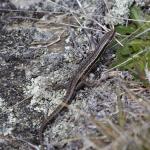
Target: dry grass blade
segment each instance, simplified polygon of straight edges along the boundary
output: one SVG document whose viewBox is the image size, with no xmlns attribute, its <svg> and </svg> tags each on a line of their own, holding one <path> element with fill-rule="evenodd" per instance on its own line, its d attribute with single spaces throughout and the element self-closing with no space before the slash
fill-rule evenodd
<svg viewBox="0 0 150 150">
<path fill-rule="evenodd" d="M 138 145 L 141 147 L 142 147 L 143 143 L 143 141 L 141 144 L 142 139 L 139 139 L 139 141 L 137 140 L 136 139 L 140 133 L 143 129 L 148 129 L 149 127 L 149 123 L 147 123 L 143 124 L 141 127 L 141 125 L 137 125 L 133 124 L 131 128 L 130 126 L 130 130 L 124 131 L 123 131 L 121 135 L 115 139 L 112 143 L 107 146 L 103 148 L 103 150 L 107 150 L 114 149 L 112 150 L 121 149 L 121 150 L 129 148 L 130 145 L 131 149 L 133 149 L 133 147 L 136 148 L 134 147 L 136 143 Z M 136 142 L 132 145 L 130 144 L 133 142 Z M 134 141 L 133 140 L 133 134 L 134 136 Z M 148 147 L 150 146 L 147 142 Z M 148 142 L 148 139 L 147 140 Z"/>
<path fill-rule="evenodd" d="M 58 36 L 56 40 L 52 41 L 51 43 L 45 42 L 47 43 L 43 42 L 34 42 L 34 40 L 31 44 L 30 48 L 37 48 L 32 45 L 36 45 L 43 45 L 45 46 L 40 46 L 41 49 L 42 48 L 46 48 L 51 46 L 59 42 L 60 41 L 62 36 L 65 31 L 63 30 Z M 38 47 L 39 47 L 39 46 L 38 46 Z"/>
<path fill-rule="evenodd" d="M 118 113 L 118 117 L 119 125 L 123 128 L 125 126 L 126 120 L 125 113 L 123 109 L 124 109 L 123 106 L 123 102 L 121 100 L 121 94 L 120 85 L 118 85 L 116 90 L 117 96 L 118 94 L 117 99 L 117 104 L 119 112 Z"/>
<path fill-rule="evenodd" d="M 82 5 L 79 0 L 76 0 L 78 4 L 85 16 L 86 16 L 86 13 L 83 7 L 82 6 Z"/>
<path fill-rule="evenodd" d="M 11 135 L 12 136 L 5 135 L 7 136 L 3 135 L 0 135 L 0 139 L 3 140 L 5 140 L 9 142 L 14 144 L 15 145 L 14 141 L 15 142 L 19 142 L 18 141 L 22 142 L 26 144 L 31 148 L 35 149 L 36 150 L 41 150 L 38 148 L 39 147 L 25 140 Z"/>
<path fill-rule="evenodd" d="M 123 83 L 122 82 L 121 87 L 126 91 L 124 92 L 128 92 L 127 93 L 130 97 L 132 100 L 136 101 L 141 104 L 150 111 L 150 103 L 147 101 L 145 101 L 134 94 L 134 92 L 127 88 L 127 86 Z"/>
<path fill-rule="evenodd" d="M 137 34 L 144 25 L 143 25 L 137 29 L 129 35 L 125 37 L 125 38 L 120 41 L 120 43 L 123 43 L 125 40 L 130 39 L 130 40 L 133 39 L 131 40 L 135 39 L 136 34 Z M 119 43 L 117 43 L 113 45 L 112 48 L 116 47 L 118 44 Z"/>
<path fill-rule="evenodd" d="M 84 149 L 88 148 L 92 146 L 96 149 L 98 149 L 98 150 L 107 145 L 110 141 L 108 141 L 108 139 L 104 136 L 93 136 L 89 135 L 91 136 L 85 135 L 87 136 L 79 136 L 66 139 L 62 140 L 59 142 L 53 142 L 49 144 L 54 145 L 62 145 L 66 143 L 74 142 L 79 141 L 83 141 L 84 145 L 82 149 Z M 89 142 L 88 145 L 86 141 L 85 143 L 84 140 Z"/>
<path fill-rule="evenodd" d="M 103 119 L 103 121 L 98 121 L 94 119 L 93 118 L 93 123 L 96 124 L 97 129 L 105 136 L 110 140 L 116 139 L 119 135 L 120 134 L 118 130 L 119 129 L 114 128 L 116 129 L 112 128 L 115 126 L 112 127 L 112 124 L 109 123 L 107 119 Z"/>
</svg>

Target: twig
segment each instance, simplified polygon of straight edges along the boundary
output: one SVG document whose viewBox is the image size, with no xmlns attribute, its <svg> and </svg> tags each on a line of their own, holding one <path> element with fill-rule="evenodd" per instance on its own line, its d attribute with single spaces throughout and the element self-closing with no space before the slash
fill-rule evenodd
<svg viewBox="0 0 150 150">
<path fill-rule="evenodd" d="M 0 11 L 9 12 L 21 12 L 34 13 L 38 13 L 51 14 L 49 15 L 56 14 L 63 14 L 63 12 L 56 12 L 42 11 L 36 11 L 28 10 L 20 9 L 22 10 L 12 9 L 1 9 L 0 7 Z"/>
<path fill-rule="evenodd" d="M 51 24 L 52 23 L 53 24 L 57 24 L 67 26 L 78 28 L 80 28 L 80 26 L 76 25 L 69 24 L 65 23 L 61 23 L 52 21 L 45 21 L 43 20 L 30 17 L 29 17 L 16 16 L 12 17 L 9 17 L 9 19 L 27 19 L 36 21 L 40 21 L 44 23 Z M 95 28 L 85 27 L 87 26 L 82 26 L 82 28 L 95 31 L 100 31 L 101 33 L 101 30 Z"/>
<path fill-rule="evenodd" d="M 46 48 L 52 46 L 54 44 L 58 43 L 61 39 L 61 37 L 65 31 L 64 31 L 61 33 L 60 34 L 56 40 L 44 46 L 40 46 L 40 48 Z M 29 48 L 37 48 L 33 46 L 32 46 Z M 42 43 L 38 44 L 36 42 L 36 45 L 40 45 Z M 31 45 L 33 45 L 32 43 Z M 38 48 L 39 48 L 39 47 L 38 46 Z"/>
<path fill-rule="evenodd" d="M 39 147 L 25 140 L 11 135 L 10 136 L 6 135 L 8 136 L 0 135 L 0 139 L 6 140 L 10 142 L 11 141 L 20 141 L 27 144 L 31 147 L 37 150 L 41 150 L 38 148 Z"/>
</svg>

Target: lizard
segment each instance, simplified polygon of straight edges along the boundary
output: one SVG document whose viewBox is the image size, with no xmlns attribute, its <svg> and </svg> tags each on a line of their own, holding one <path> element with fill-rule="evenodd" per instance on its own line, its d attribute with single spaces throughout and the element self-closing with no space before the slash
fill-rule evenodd
<svg viewBox="0 0 150 150">
<path fill-rule="evenodd" d="M 80 68 L 79 66 L 79 71 L 73 76 L 71 81 L 70 82 L 65 95 L 63 99 L 61 104 L 59 104 L 53 112 L 45 119 L 44 120 L 39 130 L 39 138 L 41 145 L 44 137 L 42 135 L 45 129 L 49 122 L 53 123 L 52 122 L 61 111 L 65 108 L 67 104 L 70 104 L 75 95 L 75 93 L 79 87 L 83 84 L 82 81 L 83 79 L 87 74 L 93 67 L 93 66 L 97 61 L 97 59 L 101 57 L 104 52 L 105 52 L 106 48 L 112 40 L 115 34 L 115 30 L 114 29 L 110 31 L 109 31 L 101 38 L 100 42 L 97 47 L 96 47 L 94 52 L 86 58 L 82 66 Z"/>
</svg>

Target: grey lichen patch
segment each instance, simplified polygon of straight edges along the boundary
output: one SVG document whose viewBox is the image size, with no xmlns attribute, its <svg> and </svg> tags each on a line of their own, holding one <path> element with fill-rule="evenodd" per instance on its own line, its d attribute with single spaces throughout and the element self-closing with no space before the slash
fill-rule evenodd
<svg viewBox="0 0 150 150">
<path fill-rule="evenodd" d="M 116 105 L 117 97 L 116 92 L 112 89 L 114 88 L 110 85 L 109 81 L 103 84 L 102 82 L 102 85 L 91 89 L 90 92 L 91 93 L 89 97 L 88 96 L 88 100 L 87 104 L 88 103 L 91 114 L 97 118 L 98 119 L 100 119 L 105 118 L 109 116 L 116 111 Z M 92 94 L 93 93 L 95 94 Z"/>
<path fill-rule="evenodd" d="M 50 53 L 46 53 L 41 56 L 41 58 L 40 62 L 42 66 L 47 66 L 48 68 L 46 69 L 50 71 L 53 70 L 57 70 L 58 68 L 59 67 L 60 67 L 62 62 L 63 62 L 64 57 L 62 53 L 57 53 L 51 52 L 53 53 L 48 54 Z"/>
<path fill-rule="evenodd" d="M 8 116 L 7 125 L 8 126 L 4 125 L 2 131 L 2 132 L 5 136 L 6 135 L 12 134 L 12 130 L 13 131 L 15 126 L 18 121 L 14 114 L 13 115 L 12 111 L 10 111 L 10 115 Z"/>
<path fill-rule="evenodd" d="M 5 110 L 6 108 L 5 104 L 5 100 L 0 97 L 0 112 Z"/>
<path fill-rule="evenodd" d="M 49 138 L 50 136 L 51 141 L 55 140 L 55 142 L 60 141 L 64 140 L 62 139 L 67 139 L 67 138 L 72 136 L 72 132 L 75 127 L 74 123 L 72 122 L 61 121 L 61 122 L 56 123 L 58 124 L 54 124 L 54 125 L 50 131 L 48 135 Z"/>
<path fill-rule="evenodd" d="M 25 0 L 10 0 L 17 8 L 28 9 L 31 5 L 35 5 L 35 4 L 40 2 L 42 0 L 31 0 L 33 1 L 28 0 L 24 1 Z"/>
<path fill-rule="evenodd" d="M 1 86 L 0 93 L 0 97 L 1 95 L 0 102 L 1 107 L 0 111 L 0 115 L 1 121 L 0 123 L 2 127 L 0 131 L 2 133 L 6 135 L 11 133 L 11 131 L 15 128 L 16 124 L 19 119 L 16 116 L 14 112 L 18 109 L 14 108 L 15 104 L 17 107 L 17 103 L 19 103 L 24 98 L 23 93 L 23 88 L 26 81 L 25 73 L 23 64 L 27 64 L 28 60 L 24 58 L 24 52 L 25 52 L 29 51 L 26 49 L 22 49 L 22 47 L 27 47 L 27 46 L 31 41 L 30 37 L 29 30 L 16 30 L 6 30 L 5 28 L 2 30 L 0 30 L 1 34 L 0 35 L 1 44 L 0 45 L 1 52 L 0 50 L 0 77 L 0 88 Z"/>
<path fill-rule="evenodd" d="M 50 74 L 48 75 L 44 75 L 44 74 L 35 78 L 32 78 L 31 80 L 31 84 L 30 84 L 26 87 L 25 92 L 28 95 L 33 95 L 33 97 L 30 104 L 30 107 L 35 108 L 33 109 L 39 112 L 44 112 L 45 116 L 46 115 L 48 111 L 52 111 L 59 102 L 61 102 L 65 93 L 65 89 L 56 90 L 58 89 L 53 89 L 54 86 L 60 85 L 60 86 L 64 84 L 65 85 L 70 77 L 71 72 L 70 68 L 72 68 L 72 64 L 71 66 L 67 65 L 61 68 L 59 68 L 59 65 L 62 60 L 58 58 L 61 58 L 61 56 L 56 53 L 50 53 L 46 58 L 46 55 L 41 57 L 41 61 L 43 61 L 43 66 L 48 65 L 48 68 L 46 68 L 46 72 L 44 73 L 48 72 Z M 48 59 L 50 59 L 51 63 L 45 59 L 47 59 L 47 57 L 49 57 Z M 76 70 L 76 67 L 73 67 L 75 68 L 71 70 Z M 25 73 L 29 74 L 28 72 Z M 54 67 L 55 66 L 57 67 Z"/>
<path fill-rule="evenodd" d="M 124 1 L 117 0 L 113 0 L 115 1 L 110 4 L 112 8 L 113 9 L 110 9 L 108 13 L 106 15 L 104 19 L 105 19 L 105 23 L 107 24 L 109 23 L 118 24 L 122 24 L 124 23 L 124 19 L 127 19 L 129 14 L 129 8 L 133 2 L 133 0 L 122 0 Z"/>
<path fill-rule="evenodd" d="M 72 29 L 69 31 L 70 33 L 67 39 L 66 40 L 66 44 L 69 44 L 69 46 L 65 46 L 65 50 L 64 57 L 65 61 L 72 63 L 75 63 L 80 61 L 85 57 L 87 56 L 87 52 L 88 53 L 92 50 L 89 47 L 89 40 L 87 36 L 86 36 L 84 32 L 75 30 L 73 29 Z M 73 46 L 70 46 L 71 45 Z"/>
<path fill-rule="evenodd" d="M 149 0 L 135 0 L 137 4 L 137 5 L 142 6 L 150 6 L 150 4 Z"/>
<path fill-rule="evenodd" d="M 31 108 L 31 106 L 35 110 L 39 112 L 44 112 L 45 116 L 47 113 L 48 109 L 50 106 L 51 102 L 55 104 L 53 105 L 57 105 L 58 101 L 63 97 L 64 93 L 62 90 L 62 92 L 58 91 L 49 91 L 45 89 L 47 88 L 49 81 L 48 83 L 49 79 L 45 77 L 40 76 L 35 79 L 32 79 L 32 85 L 27 87 L 31 95 L 33 95 L 33 98 L 32 99 L 29 107 Z"/>
<path fill-rule="evenodd" d="M 149 1 L 148 3 L 149 0 L 121 0 L 123 1 L 117 0 L 113 0 L 112 2 L 108 3 L 108 6 L 109 10 L 104 17 L 105 22 L 106 24 L 110 23 L 117 24 L 124 24 L 125 22 L 128 18 L 130 10 L 130 6 L 134 3 L 132 2 L 136 2 L 136 5 L 143 6 L 148 6 L 149 4 L 148 5 Z"/>
<path fill-rule="evenodd" d="M 9 134 L 11 134 L 12 128 L 13 130 L 12 123 L 13 123 L 15 118 L 13 117 L 15 116 L 12 116 L 11 112 L 12 114 L 12 110 L 10 109 L 8 110 L 7 109 L 4 104 L 2 103 L 1 102 L 1 107 L 0 116 L 2 121 L 4 118 L 4 112 L 6 112 L 6 109 L 8 114 L 8 112 L 11 114 L 9 117 L 8 119 L 7 117 L 8 122 L 7 120 L 8 123 L 6 123 L 10 125 L 8 126 L 7 127 L 5 122 L 1 122 L 0 134 L 2 134 L 2 133 L 6 135 Z"/>
</svg>

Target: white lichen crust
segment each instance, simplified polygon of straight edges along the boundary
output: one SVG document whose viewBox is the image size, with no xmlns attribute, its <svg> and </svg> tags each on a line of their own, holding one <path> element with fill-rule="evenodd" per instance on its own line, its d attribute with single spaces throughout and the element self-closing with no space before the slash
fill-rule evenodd
<svg viewBox="0 0 150 150">
<path fill-rule="evenodd" d="M 108 11 L 105 17 L 104 17 L 106 25 L 107 24 L 111 24 L 109 23 L 118 24 L 123 24 L 125 23 L 124 19 L 128 19 L 129 11 L 129 9 L 134 0 L 112 0 L 114 1 L 110 4 L 112 8 L 108 10 Z"/>
</svg>

